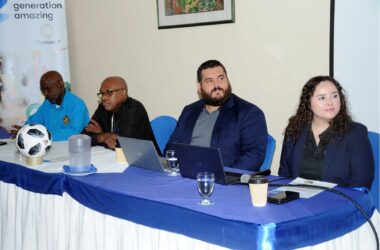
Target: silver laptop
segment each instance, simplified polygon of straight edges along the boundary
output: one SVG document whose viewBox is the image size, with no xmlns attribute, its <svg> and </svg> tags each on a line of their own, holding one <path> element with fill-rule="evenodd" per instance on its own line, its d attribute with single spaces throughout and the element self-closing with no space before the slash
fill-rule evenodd
<svg viewBox="0 0 380 250">
<path fill-rule="evenodd" d="M 159 157 L 152 141 L 132 138 L 117 136 L 117 138 L 125 156 L 129 165 L 137 166 L 137 167 L 159 171 L 165 171 L 165 165 L 166 161 L 164 157 Z"/>
</svg>

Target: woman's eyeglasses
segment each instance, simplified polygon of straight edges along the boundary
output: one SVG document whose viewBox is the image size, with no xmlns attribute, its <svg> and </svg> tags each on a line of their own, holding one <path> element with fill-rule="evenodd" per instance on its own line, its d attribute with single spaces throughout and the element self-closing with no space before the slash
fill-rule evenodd
<svg viewBox="0 0 380 250">
<path fill-rule="evenodd" d="M 98 97 L 101 98 L 104 96 L 109 97 L 115 92 L 122 90 L 126 90 L 124 88 L 121 88 L 117 89 L 113 89 L 115 90 L 109 89 L 107 89 L 107 90 L 103 92 L 101 91 L 98 93 L 97 94 Z"/>
</svg>

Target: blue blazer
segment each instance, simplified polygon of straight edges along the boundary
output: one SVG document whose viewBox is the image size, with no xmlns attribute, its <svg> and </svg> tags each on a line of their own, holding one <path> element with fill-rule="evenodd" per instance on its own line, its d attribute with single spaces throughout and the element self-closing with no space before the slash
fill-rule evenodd
<svg viewBox="0 0 380 250">
<path fill-rule="evenodd" d="M 219 148 L 221 153 L 223 164 L 230 167 L 255 171 L 259 169 L 264 160 L 265 156 L 267 141 L 267 130 L 264 113 L 256 106 L 240 98 L 233 94 L 222 106 L 214 127 L 212 133 L 211 142 L 210 147 Z M 185 107 L 180 116 L 176 127 L 168 142 L 166 149 L 171 148 L 174 142 L 187 144 L 191 144 L 192 133 L 199 115 L 205 106 L 204 100 L 200 100 Z"/>
<path fill-rule="evenodd" d="M 374 160 L 373 155 L 368 137 L 368 132 L 366 127 L 359 123 L 354 123 L 345 135 L 341 137 L 333 139 L 328 145 L 325 152 L 325 158 L 322 173 L 322 181 L 332 182 L 342 186 L 363 187 L 370 188 L 374 177 Z M 279 175 L 294 178 L 299 176 L 300 168 L 300 161 L 307 136 L 309 129 L 304 128 L 297 143 L 294 145 L 292 140 L 289 140 L 283 143 L 279 171 Z"/>
</svg>

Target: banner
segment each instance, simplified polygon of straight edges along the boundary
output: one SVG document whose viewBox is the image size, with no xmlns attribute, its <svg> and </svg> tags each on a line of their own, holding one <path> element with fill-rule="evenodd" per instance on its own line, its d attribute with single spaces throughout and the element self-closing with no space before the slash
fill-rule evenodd
<svg viewBox="0 0 380 250">
<path fill-rule="evenodd" d="M 379 13 L 380 7 L 379 0 L 360 1 L 354 0 L 335 0 L 334 43 L 334 76 L 342 85 L 347 92 L 351 112 L 355 121 L 362 123 L 367 126 L 368 130 L 378 133 L 380 133 L 380 51 L 380 30 Z"/>
<path fill-rule="evenodd" d="M 27 1 L 23 0 L 0 0 L 0 91 L 1 95 L 0 110 L 1 126 L 9 129 L 12 124 L 22 125 L 26 117 L 35 111 L 43 100 L 43 97 L 40 91 L 39 81 L 42 74 L 49 70 L 55 70 L 60 72 L 65 82 L 70 82 L 66 23 L 65 4 L 64 0 L 53 1 L 31 0 Z"/>
</svg>

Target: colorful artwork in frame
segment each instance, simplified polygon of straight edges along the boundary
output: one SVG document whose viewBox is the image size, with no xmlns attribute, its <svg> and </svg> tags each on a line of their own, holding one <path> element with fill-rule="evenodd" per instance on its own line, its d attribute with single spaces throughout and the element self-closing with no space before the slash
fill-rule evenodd
<svg viewBox="0 0 380 250">
<path fill-rule="evenodd" d="M 234 0 L 157 0 L 158 27 L 159 29 L 191 26 L 200 25 L 216 24 L 223 23 L 234 22 Z"/>
</svg>

